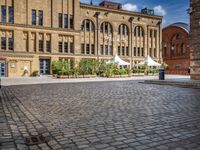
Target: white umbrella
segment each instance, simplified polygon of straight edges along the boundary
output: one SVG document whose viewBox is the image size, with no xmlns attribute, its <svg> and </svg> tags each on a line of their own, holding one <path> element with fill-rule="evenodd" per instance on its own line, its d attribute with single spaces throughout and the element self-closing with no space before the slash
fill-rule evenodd
<svg viewBox="0 0 200 150">
<path fill-rule="evenodd" d="M 116 64 L 120 66 L 123 66 L 130 65 L 130 63 L 126 62 L 121 59 L 120 58 L 117 54 L 116 54 L 113 59 L 105 63 L 108 64 Z"/>
<path fill-rule="evenodd" d="M 147 66 L 152 67 L 158 67 L 162 65 L 156 62 L 148 55 L 144 60 L 144 61 L 141 62 L 135 65 L 136 66 L 145 66 L 143 65 L 147 64 Z"/>
</svg>

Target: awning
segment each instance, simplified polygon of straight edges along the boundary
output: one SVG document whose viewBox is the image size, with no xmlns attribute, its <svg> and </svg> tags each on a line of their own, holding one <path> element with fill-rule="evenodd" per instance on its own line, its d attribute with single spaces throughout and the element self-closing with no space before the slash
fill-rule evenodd
<svg viewBox="0 0 200 150">
<path fill-rule="evenodd" d="M 141 62 L 135 65 L 136 66 L 145 66 L 143 65 L 147 64 L 147 66 L 154 67 L 158 67 L 162 65 L 156 62 L 148 55 L 144 60 L 144 61 Z"/>
<path fill-rule="evenodd" d="M 113 59 L 105 63 L 108 64 L 116 64 L 120 66 L 123 66 L 130 65 L 130 63 L 123 61 L 117 54 L 112 58 Z"/>
</svg>

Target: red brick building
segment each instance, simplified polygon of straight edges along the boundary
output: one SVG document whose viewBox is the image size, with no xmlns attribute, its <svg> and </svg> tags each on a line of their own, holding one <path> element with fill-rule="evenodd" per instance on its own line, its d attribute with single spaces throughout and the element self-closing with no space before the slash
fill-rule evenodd
<svg viewBox="0 0 200 150">
<path fill-rule="evenodd" d="M 163 35 L 162 52 L 163 60 L 168 66 L 166 70 L 166 73 L 169 74 L 176 74 L 187 75 L 190 67 L 190 56 L 189 37 L 189 25 L 184 23 L 179 22 L 170 25 L 167 27 L 163 29 Z"/>
</svg>

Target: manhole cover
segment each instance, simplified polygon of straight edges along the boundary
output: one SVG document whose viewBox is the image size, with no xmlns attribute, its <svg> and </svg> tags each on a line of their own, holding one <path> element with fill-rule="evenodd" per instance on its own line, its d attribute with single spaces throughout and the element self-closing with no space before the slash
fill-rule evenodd
<svg viewBox="0 0 200 150">
<path fill-rule="evenodd" d="M 39 136 L 33 136 L 27 137 L 26 136 L 25 141 L 27 145 L 37 145 L 43 143 L 45 143 L 45 138 L 41 135 L 37 135 Z"/>
</svg>

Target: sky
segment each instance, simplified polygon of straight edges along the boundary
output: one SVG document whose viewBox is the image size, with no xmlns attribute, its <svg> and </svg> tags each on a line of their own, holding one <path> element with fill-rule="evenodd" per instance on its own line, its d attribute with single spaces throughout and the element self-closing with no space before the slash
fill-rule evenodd
<svg viewBox="0 0 200 150">
<path fill-rule="evenodd" d="M 163 20 L 163 27 L 165 27 L 173 23 L 178 22 L 182 22 L 189 23 L 189 15 L 187 14 L 187 10 L 189 7 L 189 0 L 108 0 L 114 2 L 122 3 L 123 9 L 127 10 L 132 11 L 140 12 L 141 9 L 146 7 L 149 8 L 154 9 L 156 15 L 160 15 L 164 17 Z M 93 0 L 93 4 L 97 5 L 103 0 Z M 79 0 L 83 3 L 90 3 L 91 0 Z"/>
</svg>

